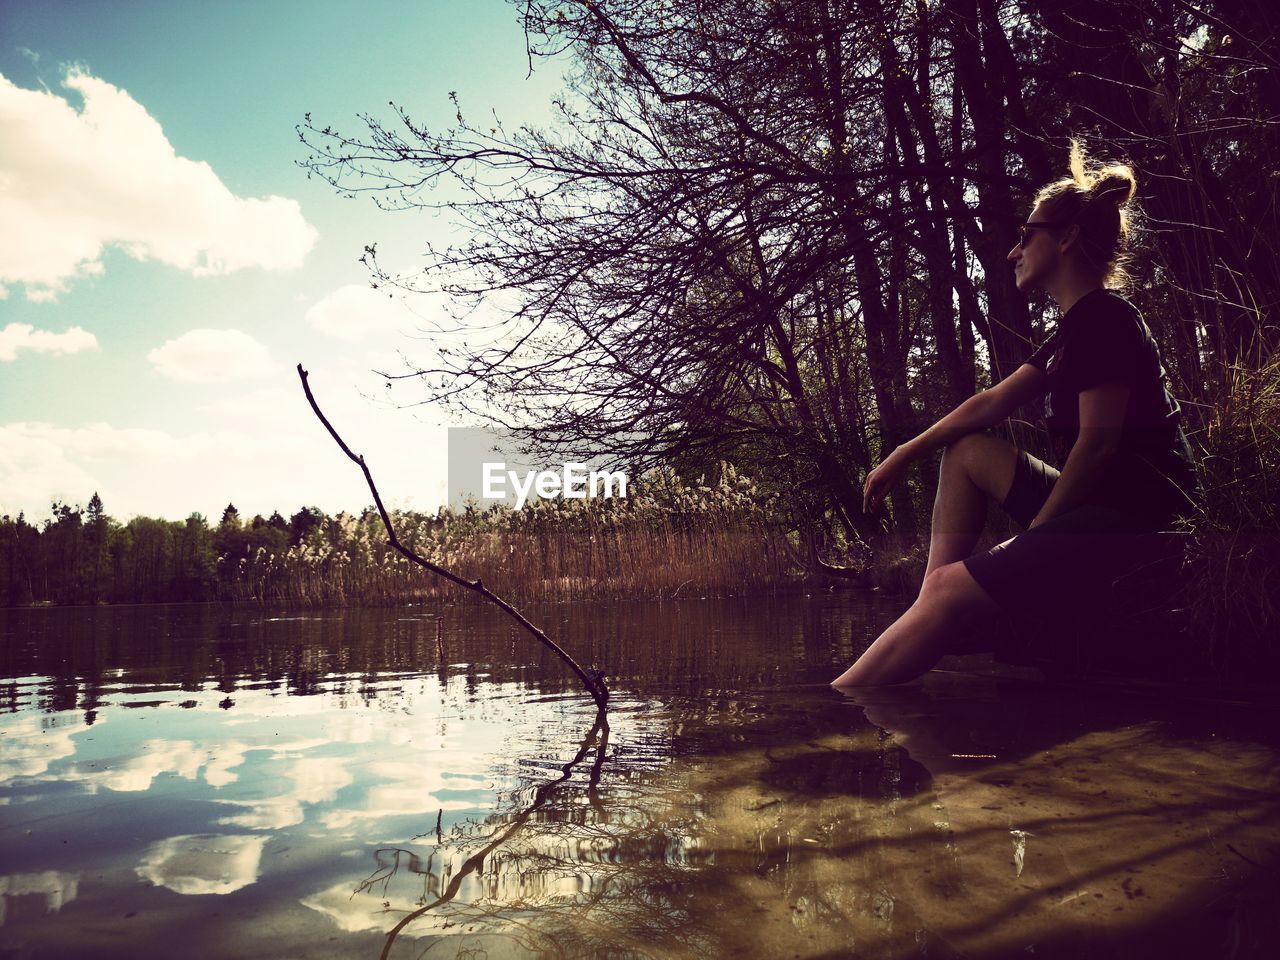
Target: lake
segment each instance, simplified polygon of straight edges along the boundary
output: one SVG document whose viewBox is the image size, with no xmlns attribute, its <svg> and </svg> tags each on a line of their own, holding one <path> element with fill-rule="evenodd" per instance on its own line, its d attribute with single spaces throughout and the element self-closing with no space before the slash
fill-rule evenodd
<svg viewBox="0 0 1280 960">
<path fill-rule="evenodd" d="M 1277 955 L 1280 845 L 1280 709 L 1262 697 L 1139 683 L 1079 684 L 970 672 L 979 661 L 950 661 L 917 684 L 847 698 L 826 686 L 899 610 L 900 603 L 857 592 L 746 600 L 529 605 L 525 613 L 581 661 L 607 671 L 613 693 L 606 730 L 572 675 L 494 610 L 470 604 L 296 613 L 201 605 L 0 611 L 0 957 L 206 958 L 355 957 L 1236 957 Z"/>
</svg>

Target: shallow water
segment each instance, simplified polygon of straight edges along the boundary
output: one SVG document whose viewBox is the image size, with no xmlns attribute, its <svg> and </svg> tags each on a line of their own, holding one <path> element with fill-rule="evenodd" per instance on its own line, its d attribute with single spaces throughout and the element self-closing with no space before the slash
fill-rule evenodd
<svg viewBox="0 0 1280 960">
<path fill-rule="evenodd" d="M 281 614 L 198 606 L 0 612 L 0 956 L 37 957 L 478 957 L 573 956 L 648 957 L 1273 956 L 1280 940 L 1274 908 L 1280 854 L 1277 707 L 1193 690 L 1069 685 L 937 671 L 916 686 L 848 699 L 825 685 L 897 610 L 893 603 L 857 595 L 776 600 L 543 606 L 527 612 L 582 660 L 608 669 L 614 693 L 607 728 L 561 667 L 489 609 L 467 606 Z"/>
</svg>

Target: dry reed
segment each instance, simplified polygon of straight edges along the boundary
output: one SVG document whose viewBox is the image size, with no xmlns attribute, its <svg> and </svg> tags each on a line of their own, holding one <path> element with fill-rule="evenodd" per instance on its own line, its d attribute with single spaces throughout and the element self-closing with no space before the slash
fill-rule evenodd
<svg viewBox="0 0 1280 960">
<path fill-rule="evenodd" d="M 1239 674 L 1274 665 L 1277 657 L 1276 626 L 1280 619 L 1280 481 L 1280 353 L 1260 365 L 1227 367 L 1216 385 L 1206 424 L 1192 438 L 1201 451 L 1200 479 L 1204 493 L 1203 505 L 1193 520 L 1191 544 L 1187 552 L 1187 609 L 1194 630 L 1206 638 L 1212 667 L 1220 674 Z"/>
<path fill-rule="evenodd" d="M 425 557 L 515 598 L 547 600 L 645 598 L 739 594 L 771 590 L 797 581 L 799 572 L 789 558 L 786 526 L 778 520 L 775 499 L 762 496 L 754 483 L 725 463 L 718 483 L 687 485 L 671 472 L 658 472 L 639 480 L 625 499 L 535 500 L 520 510 L 469 505 L 458 511 L 443 507 L 436 515 L 393 511 L 392 518 L 404 544 Z M 230 599 L 296 606 L 331 604 L 392 604 L 445 598 L 453 595 L 387 546 L 377 514 L 370 510 L 359 517 L 343 514 L 327 519 L 301 544 L 278 554 L 262 548 L 238 561 L 227 588 Z"/>
</svg>

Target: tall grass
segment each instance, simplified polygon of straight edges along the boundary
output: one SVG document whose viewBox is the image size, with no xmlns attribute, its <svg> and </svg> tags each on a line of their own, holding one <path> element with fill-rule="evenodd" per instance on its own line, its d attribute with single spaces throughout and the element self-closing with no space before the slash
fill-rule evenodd
<svg viewBox="0 0 1280 960">
<path fill-rule="evenodd" d="M 726 463 L 716 484 L 685 485 L 673 472 L 656 472 L 637 482 L 627 498 L 533 501 L 520 510 L 470 505 L 457 512 L 444 507 L 436 515 L 396 511 L 391 516 L 401 541 L 424 557 L 470 579 L 480 578 L 497 593 L 520 599 L 645 598 L 737 594 L 769 590 L 794 582 L 799 574 L 789 559 L 786 529 L 774 498 L 763 496 L 753 482 Z M 458 596 L 456 590 L 412 564 L 389 548 L 377 514 L 369 510 L 359 517 L 343 514 L 326 520 L 305 542 L 278 555 L 261 548 L 249 556 L 220 558 L 220 564 L 232 564 L 227 598 L 299 606 L 349 603 L 380 604 L 409 602 Z"/>
<path fill-rule="evenodd" d="M 1192 542 L 1188 551 L 1187 608 L 1193 620 L 1192 628 L 1207 639 L 1213 667 L 1219 672 L 1239 675 L 1253 669 L 1275 666 L 1280 653 L 1276 637 L 1280 618 L 1280 354 L 1274 354 L 1262 364 L 1227 367 L 1214 385 L 1204 427 L 1191 437 L 1202 453 L 1199 472 L 1205 500 L 1192 525 Z"/>
</svg>

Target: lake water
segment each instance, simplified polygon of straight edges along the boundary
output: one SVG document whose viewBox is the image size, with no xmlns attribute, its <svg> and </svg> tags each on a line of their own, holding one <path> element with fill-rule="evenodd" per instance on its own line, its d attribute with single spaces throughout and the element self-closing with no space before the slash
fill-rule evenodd
<svg viewBox="0 0 1280 960">
<path fill-rule="evenodd" d="M 825 686 L 900 608 L 873 595 L 818 595 L 774 600 L 529 606 L 528 616 L 585 662 L 607 669 L 614 693 L 606 731 L 566 670 L 489 608 L 467 605 L 294 613 L 196 606 L 0 611 L 0 957 L 369 958 L 579 956 L 638 957 L 1272 957 L 1280 945 L 1280 768 L 1275 705 L 1184 688 L 1060 684 L 941 671 L 914 686 L 848 699 Z"/>
</svg>

